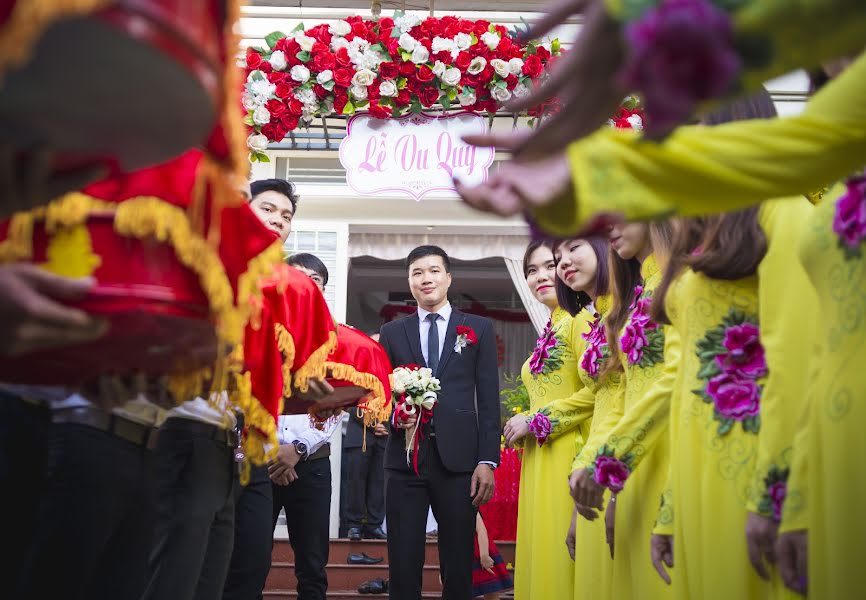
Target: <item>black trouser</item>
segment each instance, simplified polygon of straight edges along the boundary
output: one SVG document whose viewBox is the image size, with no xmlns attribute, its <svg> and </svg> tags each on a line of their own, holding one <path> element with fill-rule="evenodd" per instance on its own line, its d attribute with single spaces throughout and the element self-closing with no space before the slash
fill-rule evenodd
<svg viewBox="0 0 866 600">
<path fill-rule="evenodd" d="M 185 418 L 169 418 L 161 428 L 154 453 L 154 462 L 158 515 L 154 543 L 150 556 L 150 578 L 144 598 L 150 600 L 213 600 L 221 596 L 232 552 L 234 532 L 234 486 L 236 470 L 232 448 L 223 440 L 214 439 L 216 427 Z"/>
<path fill-rule="evenodd" d="M 4 538 L 16 545 L 25 543 L 33 538 L 37 511 L 43 488 L 48 434 L 50 426 L 50 410 L 28 403 L 20 398 L 0 390 L 0 514 L 4 515 Z M 19 546 L 5 551 L 6 558 L 0 561 L 0 580 L 7 589 L 11 589 L 20 573 L 23 548 Z"/>
<path fill-rule="evenodd" d="M 438 541 L 444 600 L 472 600 L 472 571 L 474 559 L 474 545 L 476 510 L 470 497 L 471 473 L 456 473 L 445 470 L 432 438 L 427 443 L 431 444 L 419 468 L 419 476 L 408 470 L 386 469 L 386 509 L 388 533 L 389 577 L 389 597 L 394 600 L 417 600 L 421 598 L 425 557 L 427 511 L 431 505 L 438 524 Z"/>
<path fill-rule="evenodd" d="M 82 424 L 53 423 L 49 431 L 45 486 L 40 500 L 32 539 L 25 548 L 16 592 L 11 596 L 17 599 L 74 598 L 139 598 L 147 582 L 147 556 L 151 544 L 155 519 L 155 507 L 150 470 L 151 453 L 144 445 L 138 445 L 107 432 Z"/>
<path fill-rule="evenodd" d="M 293 550 L 299 600 L 325 600 L 328 584 L 326 570 L 329 552 L 329 527 L 331 484 L 331 465 L 328 457 L 298 463 L 295 469 L 299 479 L 286 486 L 273 485 L 273 498 L 272 521 L 274 530 L 281 509 L 285 510 L 289 540 Z"/>
<path fill-rule="evenodd" d="M 376 438 L 367 447 L 364 453 L 361 447 L 344 449 L 343 455 L 346 472 L 346 527 L 362 527 L 365 523 L 367 529 L 371 530 L 382 526 L 384 518 L 384 464 L 385 438 Z"/>
<path fill-rule="evenodd" d="M 235 500 L 235 532 L 234 545 L 228 575 L 222 597 L 226 600 L 249 600 L 261 598 L 270 567 L 273 544 L 273 525 L 272 521 L 273 493 L 267 466 L 251 467 L 249 484 L 245 486 L 236 483 Z"/>
</svg>

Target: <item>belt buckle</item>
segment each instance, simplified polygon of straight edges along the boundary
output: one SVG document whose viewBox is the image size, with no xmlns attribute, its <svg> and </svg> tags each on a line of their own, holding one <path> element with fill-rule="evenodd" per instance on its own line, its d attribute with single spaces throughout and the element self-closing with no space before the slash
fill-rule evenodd
<svg viewBox="0 0 866 600">
<path fill-rule="evenodd" d="M 235 435 L 235 440 L 230 439 L 232 431 L 227 430 L 229 445 L 234 441 L 234 461 L 237 463 L 242 463 L 246 459 L 242 443 L 244 423 L 244 414 L 239 410 L 235 411 L 236 419 L 236 424 L 233 432 Z"/>
</svg>

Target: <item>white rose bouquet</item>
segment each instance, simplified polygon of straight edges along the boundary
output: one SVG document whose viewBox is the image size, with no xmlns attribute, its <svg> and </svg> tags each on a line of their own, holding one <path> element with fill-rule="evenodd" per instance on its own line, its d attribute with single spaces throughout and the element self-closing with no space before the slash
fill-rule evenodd
<svg viewBox="0 0 866 600">
<path fill-rule="evenodd" d="M 421 426 L 429 421 L 432 417 L 434 407 L 438 400 L 438 393 L 441 389 L 440 381 L 434 376 L 431 369 L 415 365 L 407 365 L 394 368 L 391 377 L 391 385 L 395 406 L 395 419 L 404 421 L 410 417 L 417 416 L 416 422 L 412 428 L 405 430 L 407 465 L 414 466 L 414 471 L 418 474 L 417 459 L 419 443 L 423 435 Z"/>
</svg>

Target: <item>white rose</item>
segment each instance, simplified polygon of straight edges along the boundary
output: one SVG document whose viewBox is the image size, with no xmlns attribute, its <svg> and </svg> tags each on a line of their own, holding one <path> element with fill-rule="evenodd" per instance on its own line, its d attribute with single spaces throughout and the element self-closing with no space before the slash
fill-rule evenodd
<svg viewBox="0 0 866 600">
<path fill-rule="evenodd" d="M 420 23 L 420 18 L 415 15 L 410 14 L 406 14 L 401 16 L 394 19 L 395 23 L 395 27 L 402 32 L 408 31 L 415 26 Z"/>
<path fill-rule="evenodd" d="M 433 408 L 437 401 L 437 394 L 433 391 L 428 391 L 423 394 L 421 401 L 421 405 L 424 408 L 429 410 Z"/>
<path fill-rule="evenodd" d="M 299 32 L 295 37 L 295 39 L 301 48 L 302 51 L 311 52 L 316 41 L 313 37 L 307 36 L 301 32 Z"/>
<path fill-rule="evenodd" d="M 520 83 L 513 89 L 513 95 L 518 98 L 522 98 L 529 95 L 530 91 L 524 84 Z"/>
<path fill-rule="evenodd" d="M 462 94 L 458 95 L 458 99 L 461 106 L 470 106 L 476 103 L 476 94 L 473 92 L 468 94 Z"/>
<path fill-rule="evenodd" d="M 253 115 L 253 122 L 258 125 L 265 125 L 270 123 L 270 113 L 267 108 L 263 106 L 259 106 L 254 110 Z"/>
<path fill-rule="evenodd" d="M 337 52 L 341 48 L 350 48 L 350 42 L 343 37 L 333 37 L 331 41 L 330 47 L 333 52 Z"/>
<path fill-rule="evenodd" d="M 323 71 L 317 75 L 316 79 L 318 84 L 323 85 L 333 80 L 333 74 L 332 70 L 328 69 L 328 70 Z"/>
<path fill-rule="evenodd" d="M 348 52 L 351 63 L 357 67 L 361 68 L 365 68 L 363 65 L 365 58 L 365 56 L 363 52 L 349 48 Z"/>
<path fill-rule="evenodd" d="M 501 59 L 492 59 L 490 63 L 497 75 L 502 78 L 506 78 L 510 73 L 510 68 L 508 62 Z"/>
<path fill-rule="evenodd" d="M 494 87 L 491 92 L 494 99 L 500 102 L 505 102 L 511 98 L 511 93 L 508 89 L 499 87 Z"/>
<path fill-rule="evenodd" d="M 447 66 L 442 62 L 437 60 L 434 65 L 432 69 L 433 74 L 438 78 L 442 79 L 444 73 L 446 72 Z"/>
<path fill-rule="evenodd" d="M 249 85 L 249 92 L 261 103 L 262 103 L 273 96 L 276 89 L 276 85 L 271 83 L 266 79 L 255 81 Z"/>
<path fill-rule="evenodd" d="M 633 114 L 626 119 L 630 124 L 632 128 L 636 130 L 642 130 L 643 128 L 642 118 L 637 114 Z"/>
<path fill-rule="evenodd" d="M 435 54 L 439 52 L 450 52 L 456 47 L 453 41 L 449 39 L 436 36 L 433 40 L 431 46 L 431 52 Z"/>
<path fill-rule="evenodd" d="M 286 58 L 284 52 L 278 50 L 274 51 L 269 59 L 269 62 L 275 71 L 282 71 L 286 69 L 287 65 Z"/>
<path fill-rule="evenodd" d="M 398 95 L 398 91 L 397 87 L 393 81 L 387 80 L 380 83 L 379 88 L 379 92 L 382 97 L 395 97 Z"/>
<path fill-rule="evenodd" d="M 411 61 L 416 64 L 425 64 L 429 59 L 430 55 L 428 50 L 424 46 L 419 44 L 412 52 Z"/>
<path fill-rule="evenodd" d="M 458 50 L 466 50 L 470 48 L 472 44 L 472 39 L 470 35 L 462 32 L 456 35 L 454 39 L 455 44 Z"/>
<path fill-rule="evenodd" d="M 366 87 L 362 86 L 357 86 L 353 85 L 349 90 L 352 95 L 358 100 L 365 100 L 368 96 L 368 92 Z"/>
<path fill-rule="evenodd" d="M 260 105 L 252 95 L 245 93 L 242 97 L 242 104 L 246 110 L 253 110 Z"/>
<path fill-rule="evenodd" d="M 247 76 L 246 83 L 250 84 L 254 82 L 256 75 L 264 77 L 263 73 L 259 70 L 255 70 L 250 72 Z"/>
<path fill-rule="evenodd" d="M 497 48 L 499 44 L 500 40 L 500 35 L 495 32 L 490 32 L 488 31 L 481 35 L 480 40 L 483 43 L 487 45 L 489 49 L 493 50 Z"/>
<path fill-rule="evenodd" d="M 317 98 L 315 94 L 312 90 L 308 89 L 304 89 L 302 90 L 296 90 L 294 94 L 295 98 L 302 103 L 306 105 L 317 104 Z"/>
<path fill-rule="evenodd" d="M 448 67 L 445 71 L 441 78 L 442 82 L 450 86 L 456 86 L 460 81 L 462 74 L 458 68 Z"/>
<path fill-rule="evenodd" d="M 470 63 L 469 67 L 467 68 L 467 72 L 472 75 L 478 74 L 483 71 L 487 64 L 487 60 L 483 57 L 474 57 Z"/>
<path fill-rule="evenodd" d="M 350 48 L 357 51 L 362 52 L 366 50 L 370 45 L 368 41 L 364 38 L 356 37 L 351 40 L 350 44 Z"/>
<path fill-rule="evenodd" d="M 509 67 L 511 74 L 519 76 L 522 72 L 523 64 L 524 66 L 524 61 L 520 58 L 515 57 L 509 60 Z"/>
<path fill-rule="evenodd" d="M 352 32 L 351 26 L 349 23 L 343 20 L 340 20 L 329 26 L 329 32 L 334 36 L 338 36 L 342 37 L 347 35 Z"/>
<path fill-rule="evenodd" d="M 363 54 L 363 59 L 361 63 L 362 68 L 365 68 L 371 70 L 377 69 L 379 65 L 383 62 L 381 55 L 377 52 L 369 50 Z"/>
<path fill-rule="evenodd" d="M 407 33 L 403 33 L 399 38 L 398 43 L 399 47 L 408 52 L 411 52 L 417 47 L 418 43 L 411 35 Z"/>
<path fill-rule="evenodd" d="M 267 149 L 269 140 L 265 135 L 261 134 L 257 134 L 253 133 L 247 139 L 247 144 L 249 148 L 255 151 L 262 152 Z"/>
<path fill-rule="evenodd" d="M 310 78 L 310 71 L 306 66 L 302 65 L 296 65 L 291 68 L 290 75 L 293 80 L 303 84 L 307 82 Z"/>
<path fill-rule="evenodd" d="M 375 73 L 368 69 L 363 69 L 356 72 L 352 79 L 353 86 L 364 87 L 371 85 L 375 81 L 376 77 Z"/>
</svg>

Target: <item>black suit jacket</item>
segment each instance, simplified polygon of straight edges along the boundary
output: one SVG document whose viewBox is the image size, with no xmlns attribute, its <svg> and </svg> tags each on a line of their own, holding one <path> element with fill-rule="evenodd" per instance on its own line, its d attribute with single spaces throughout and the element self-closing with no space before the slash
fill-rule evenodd
<svg viewBox="0 0 866 600">
<path fill-rule="evenodd" d="M 445 468 L 454 472 L 473 472 L 480 461 L 499 462 L 500 452 L 500 410 L 497 353 L 492 323 L 489 319 L 463 313 L 454 308 L 450 317 L 436 377 L 440 380 L 441 386 L 433 416 L 438 452 Z M 385 324 L 380 331 L 380 342 L 394 367 L 409 364 L 424 364 L 420 341 L 418 312 L 410 316 Z M 388 441 L 385 459 L 386 468 L 408 470 L 403 430 L 394 429 Z M 459 324 L 471 327 L 475 332 L 479 342 L 462 349 L 462 353 L 455 352 L 456 328 Z M 419 450 L 419 462 L 423 464 L 429 445 L 425 438 Z"/>
<path fill-rule="evenodd" d="M 364 443 L 365 431 L 362 418 L 357 416 L 357 411 L 353 408 L 349 409 L 350 416 L 347 422 L 347 429 L 344 438 L 343 447 L 348 449 L 353 448 L 362 448 Z M 373 433 L 373 427 L 366 427 L 366 440 L 368 451 L 374 444 L 380 444 L 384 446 L 388 436 L 375 436 Z"/>
</svg>

